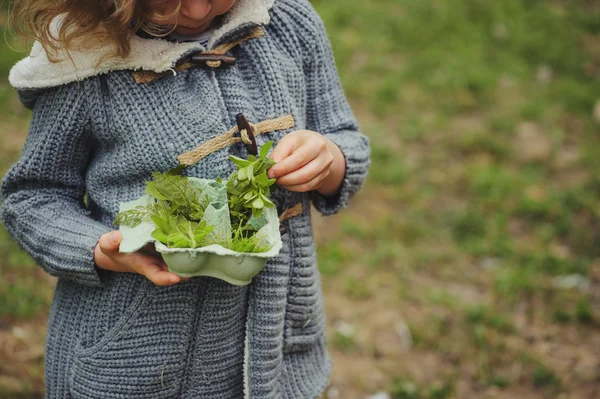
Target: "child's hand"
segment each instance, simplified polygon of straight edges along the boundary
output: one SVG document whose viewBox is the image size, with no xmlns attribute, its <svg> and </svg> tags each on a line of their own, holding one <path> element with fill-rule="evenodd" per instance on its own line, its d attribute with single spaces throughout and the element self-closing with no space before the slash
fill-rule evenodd
<svg viewBox="0 0 600 399">
<path fill-rule="evenodd" d="M 320 194 L 328 196 L 337 193 L 342 183 L 345 172 L 345 158 L 338 146 L 324 136 L 316 132 L 307 130 L 298 130 L 288 134 L 281 139 L 270 156 L 277 164 L 269 169 L 268 176 L 272 178 L 276 178 L 279 185 L 290 191 L 303 192 L 317 190 Z"/>
<path fill-rule="evenodd" d="M 157 285 L 166 286 L 176 284 L 182 280 L 178 275 L 168 271 L 167 265 L 159 258 L 139 252 L 129 254 L 119 253 L 119 246 L 122 239 L 122 235 L 120 231 L 116 230 L 102 235 L 94 250 L 94 259 L 96 264 L 99 268 L 116 272 L 125 272 L 138 273 L 143 275 Z"/>
</svg>

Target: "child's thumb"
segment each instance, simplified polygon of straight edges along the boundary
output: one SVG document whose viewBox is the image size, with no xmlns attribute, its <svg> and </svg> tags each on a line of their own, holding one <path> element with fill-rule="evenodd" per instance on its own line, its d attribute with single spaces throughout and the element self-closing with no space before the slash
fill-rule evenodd
<svg viewBox="0 0 600 399">
<path fill-rule="evenodd" d="M 100 245 L 103 250 L 113 251 L 119 248 L 122 238 L 121 232 L 117 230 L 108 233 L 103 235 L 100 240 Z"/>
</svg>

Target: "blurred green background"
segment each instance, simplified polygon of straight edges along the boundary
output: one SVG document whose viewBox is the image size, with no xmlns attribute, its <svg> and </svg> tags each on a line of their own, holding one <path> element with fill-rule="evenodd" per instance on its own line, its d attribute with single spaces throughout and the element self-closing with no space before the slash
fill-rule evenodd
<svg viewBox="0 0 600 399">
<path fill-rule="evenodd" d="M 316 217 L 315 228 L 328 312 L 330 348 L 336 365 L 326 398 L 429 399 L 460 398 L 599 398 L 600 386 L 600 1 L 590 0 L 313 0 L 328 29 L 344 87 L 372 147 L 372 166 L 368 182 L 349 209 L 326 220 Z M 45 322 L 54 282 L 22 253 L 0 225 L 0 398 L 42 398 Z M 0 176 L 17 157 L 25 138 L 30 114 L 20 105 L 6 78 L 14 62 L 25 56 L 7 30 L 8 39 L 0 41 Z M 6 26 L 6 12 L 0 14 L 0 25 Z"/>
</svg>

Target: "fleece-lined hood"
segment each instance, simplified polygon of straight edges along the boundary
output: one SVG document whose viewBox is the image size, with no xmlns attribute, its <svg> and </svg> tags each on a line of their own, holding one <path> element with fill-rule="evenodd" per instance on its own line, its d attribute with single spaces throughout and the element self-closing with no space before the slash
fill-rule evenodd
<svg viewBox="0 0 600 399">
<path fill-rule="evenodd" d="M 94 76 L 120 70 L 145 70 L 161 73 L 173 68 L 178 60 L 183 56 L 194 51 L 206 50 L 197 42 L 177 43 L 159 39 L 148 39 L 134 36 L 131 41 L 131 52 L 127 58 L 107 58 L 99 66 L 98 64 L 112 49 L 108 47 L 97 46 L 95 50 L 70 50 L 68 55 L 64 52 L 59 53 L 59 62 L 51 63 L 40 42 L 35 42 L 29 56 L 17 63 L 11 70 L 9 76 L 9 81 L 12 86 L 19 91 L 29 91 L 49 88 L 88 78 Z M 237 0 L 233 7 L 224 17 L 222 26 L 215 31 L 207 46 L 211 48 L 217 44 L 229 40 L 233 40 L 237 33 L 253 27 L 267 24 L 270 20 L 269 11 L 272 7 L 275 0 Z M 54 23 L 54 32 L 57 28 L 58 22 Z"/>
</svg>

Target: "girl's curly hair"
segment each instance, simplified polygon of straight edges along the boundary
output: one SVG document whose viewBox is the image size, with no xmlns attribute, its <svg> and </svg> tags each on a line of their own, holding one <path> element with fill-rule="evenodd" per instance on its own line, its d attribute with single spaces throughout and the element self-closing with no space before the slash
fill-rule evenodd
<svg viewBox="0 0 600 399">
<path fill-rule="evenodd" d="M 174 0 L 14 0 L 11 14 L 11 21 L 16 33 L 41 42 L 51 61 L 58 61 L 54 55 L 60 50 L 69 50 L 87 43 L 100 43 L 113 45 L 115 50 L 113 56 L 127 57 L 130 52 L 130 38 L 139 31 L 143 31 L 152 36 L 164 36 L 174 29 L 174 25 L 162 24 L 151 21 L 171 21 L 181 8 L 181 0 L 173 13 L 168 15 L 159 13 L 166 4 Z M 57 30 L 53 27 L 53 21 L 58 18 L 62 19 Z"/>
</svg>

